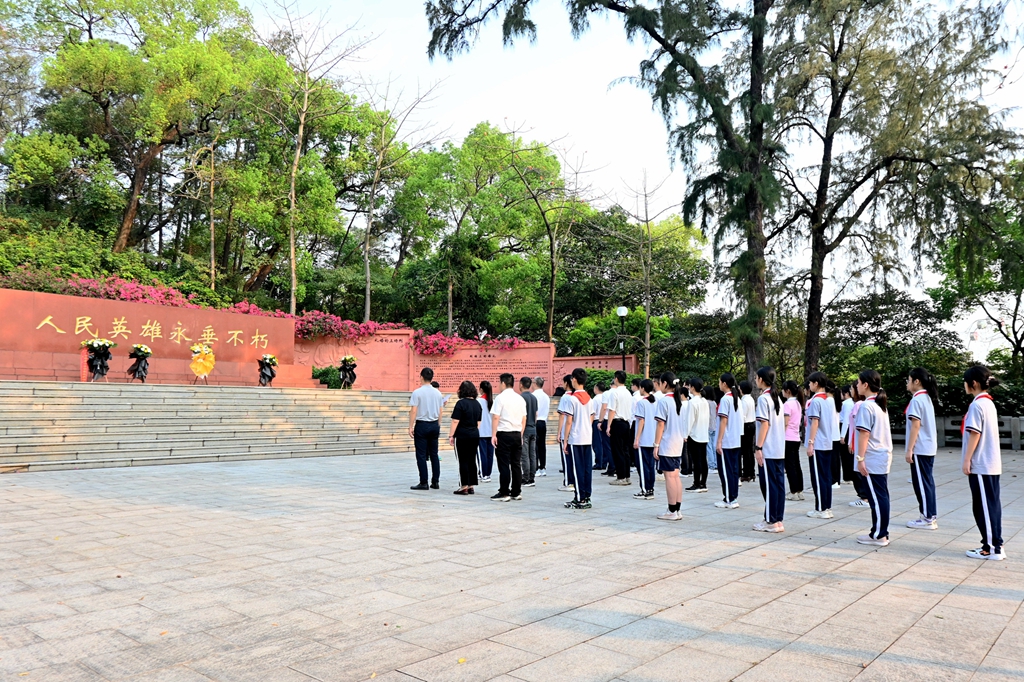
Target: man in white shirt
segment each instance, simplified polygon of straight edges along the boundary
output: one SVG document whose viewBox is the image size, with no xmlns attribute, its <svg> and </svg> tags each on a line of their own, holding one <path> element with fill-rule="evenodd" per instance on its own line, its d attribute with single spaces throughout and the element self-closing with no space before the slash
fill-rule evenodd
<svg viewBox="0 0 1024 682">
<path fill-rule="evenodd" d="M 536 388 L 533 393 L 537 400 L 538 404 L 536 419 L 537 445 L 537 476 L 546 476 L 546 419 L 550 410 L 550 399 L 543 389 L 545 382 L 543 377 L 538 376 L 534 378 L 534 384 Z"/>
<path fill-rule="evenodd" d="M 411 486 L 412 490 L 438 489 L 440 468 L 438 453 L 438 441 L 440 430 L 440 419 L 444 398 L 440 391 L 431 385 L 434 374 L 432 368 L 423 368 L 420 373 L 422 385 L 411 394 L 410 400 L 409 435 L 414 441 L 420 481 L 418 485 Z M 427 462 L 429 458 L 431 473 L 431 480 L 429 488 L 427 482 Z"/>
<path fill-rule="evenodd" d="M 566 508 L 583 510 L 592 508 L 591 496 L 592 486 L 591 442 L 595 434 L 592 425 L 594 414 L 592 402 L 584 388 L 587 380 L 586 371 L 581 368 L 575 368 L 571 375 L 572 391 L 564 406 L 560 404 L 559 409 L 565 417 L 565 434 L 566 441 L 563 447 L 567 455 L 567 461 L 572 460 L 574 499 L 564 504 Z"/>
<path fill-rule="evenodd" d="M 504 391 L 494 397 L 490 413 L 492 418 L 492 441 L 494 445 L 499 472 L 500 489 L 491 499 L 504 502 L 522 499 L 521 490 L 523 478 L 522 465 L 523 433 L 526 427 L 527 413 L 526 403 L 522 396 L 513 390 L 515 379 L 512 374 L 506 373 L 499 378 Z"/>
<path fill-rule="evenodd" d="M 605 404 L 607 408 L 607 421 L 606 432 L 611 441 L 612 452 L 617 478 L 608 484 L 612 485 L 629 486 L 631 469 L 629 419 L 632 415 L 633 397 L 626 386 L 627 374 L 620 370 L 615 372 L 612 387 L 605 395 Z"/>
</svg>

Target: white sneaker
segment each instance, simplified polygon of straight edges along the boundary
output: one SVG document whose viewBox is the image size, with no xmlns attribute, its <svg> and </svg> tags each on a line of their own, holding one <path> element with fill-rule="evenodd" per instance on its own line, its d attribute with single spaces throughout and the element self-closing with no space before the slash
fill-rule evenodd
<svg viewBox="0 0 1024 682">
<path fill-rule="evenodd" d="M 834 483 L 832 486 L 833 489 L 840 489 L 840 483 Z"/>
<path fill-rule="evenodd" d="M 738 501 L 733 501 L 727 505 L 727 508 L 732 509 L 734 509 L 739 508 L 740 505 L 739 505 Z"/>
<path fill-rule="evenodd" d="M 658 520 L 675 521 L 682 520 L 681 512 L 667 512 L 657 516 Z"/>
<path fill-rule="evenodd" d="M 913 479 L 908 477 L 907 482 L 908 483 L 912 484 L 913 483 Z"/>
<path fill-rule="evenodd" d="M 800 499 L 797 493 L 789 493 L 787 494 L 786 495 L 786 500 L 789 501 L 796 501 Z"/>
<path fill-rule="evenodd" d="M 869 508 L 870 504 L 865 500 L 861 499 L 857 499 L 857 500 L 849 502 L 849 506 L 853 507 L 864 508 Z"/>
<path fill-rule="evenodd" d="M 936 529 L 938 528 L 936 519 L 921 518 L 910 521 L 906 524 L 908 528 L 921 529 Z"/>
<path fill-rule="evenodd" d="M 546 471 L 545 469 L 538 469 L 535 475 L 538 476 L 545 477 L 547 476 Z"/>
<path fill-rule="evenodd" d="M 569 485 L 564 485 L 559 487 L 558 490 L 564 492 L 574 492 L 575 490 L 574 484 L 567 484 Z"/>
<path fill-rule="evenodd" d="M 488 476 L 484 477 L 485 476 L 478 477 L 480 482 L 490 482 L 491 480 L 492 479 Z"/>
<path fill-rule="evenodd" d="M 768 525 L 764 520 L 758 522 L 753 525 L 752 530 L 757 531 L 766 532 Z"/>
<path fill-rule="evenodd" d="M 729 503 L 723 500 L 715 501 L 714 505 L 716 508 L 720 508 L 725 509 L 729 508 Z"/>
<path fill-rule="evenodd" d="M 967 550 L 966 555 L 971 558 L 986 560 L 1002 561 L 1006 556 L 1005 550 L 1001 548 L 997 551 L 993 549 L 986 553 L 983 548 L 976 548 L 978 549 Z"/>
<path fill-rule="evenodd" d="M 609 485 L 618 486 L 631 486 L 631 480 L 628 478 L 624 479 L 617 479 L 609 481 Z"/>
<path fill-rule="evenodd" d="M 889 545 L 889 539 L 885 538 L 877 539 L 873 538 L 869 535 L 858 536 L 857 541 L 860 544 L 883 547 Z"/>
<path fill-rule="evenodd" d="M 826 515 L 828 511 L 823 511 L 811 510 L 806 513 L 806 516 L 810 518 L 826 519 L 831 517 Z"/>
</svg>

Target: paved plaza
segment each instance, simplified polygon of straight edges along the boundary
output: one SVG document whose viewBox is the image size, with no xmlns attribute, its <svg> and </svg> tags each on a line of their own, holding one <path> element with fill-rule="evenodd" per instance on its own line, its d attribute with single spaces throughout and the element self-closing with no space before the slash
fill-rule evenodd
<svg viewBox="0 0 1024 682">
<path fill-rule="evenodd" d="M 904 523 L 918 514 L 901 455 L 894 461 L 892 545 L 881 549 L 857 545 L 854 538 L 869 527 L 870 511 L 850 508 L 851 487 L 837 491 L 834 521 L 807 519 L 812 500 L 788 504 L 785 535 L 751 532 L 762 505 L 756 485 L 742 487 L 739 510 L 715 509 L 716 494 L 685 494 L 682 523 L 656 521 L 665 504 L 660 481 L 657 501 L 632 500 L 634 488 L 609 487 L 596 476 L 593 511 L 565 511 L 557 475 L 539 479 L 520 502 L 496 503 L 486 499 L 498 486 L 485 483 L 474 498 L 453 496 L 458 471 L 452 453 L 443 453 L 442 491 L 411 492 L 416 476 L 413 455 L 363 456 L 22 474 L 0 477 L 0 680 L 294 681 L 379 680 L 631 681 L 936 680 L 1024 680 L 1024 544 L 1016 543 L 1024 518 L 1024 455 L 1004 452 L 1004 528 L 1009 561 L 977 562 L 963 552 L 979 544 L 958 455 L 946 450 L 938 457 L 940 529 L 910 531 Z"/>
</svg>

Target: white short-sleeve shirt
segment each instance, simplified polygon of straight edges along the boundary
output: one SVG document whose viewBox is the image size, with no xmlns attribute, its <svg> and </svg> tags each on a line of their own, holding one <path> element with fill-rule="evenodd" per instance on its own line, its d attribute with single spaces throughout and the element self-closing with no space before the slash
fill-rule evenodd
<svg viewBox="0 0 1024 682">
<path fill-rule="evenodd" d="M 889 474 L 892 456 L 892 444 L 890 426 L 888 416 L 877 404 L 874 395 L 864 400 L 857 416 L 856 428 L 860 433 L 860 437 L 867 437 L 868 441 L 865 457 L 865 464 L 869 474 Z"/>
<path fill-rule="evenodd" d="M 616 386 L 604 394 L 605 398 L 605 402 L 609 411 L 614 410 L 616 419 L 629 420 L 632 414 L 633 396 L 625 386 Z"/>
<path fill-rule="evenodd" d="M 689 402 L 690 408 L 690 432 L 689 437 L 696 442 L 703 443 L 707 443 L 709 439 L 709 425 L 710 417 L 708 401 L 701 396 L 692 394 Z"/>
<path fill-rule="evenodd" d="M 550 410 L 550 398 L 543 390 L 539 388 L 533 391 L 533 393 L 537 400 L 538 406 L 536 417 L 538 421 L 546 421 L 548 418 Z"/>
<path fill-rule="evenodd" d="M 674 394 L 666 394 L 657 404 L 655 419 L 666 424 L 659 445 L 659 456 L 668 457 L 681 457 L 684 445 L 689 432 L 689 402 L 683 401 L 677 412 Z"/>
<path fill-rule="evenodd" d="M 602 409 L 606 404 L 606 396 L 607 392 L 605 392 L 594 396 L 591 400 L 594 419 L 598 421 L 602 420 Z"/>
<path fill-rule="evenodd" d="M 642 426 L 642 430 L 639 435 L 639 445 L 642 447 L 653 447 L 655 441 L 656 427 L 656 402 L 652 402 L 642 397 L 634 406 L 634 419 L 643 419 Z M 637 421 L 637 428 L 641 428 L 641 423 Z"/>
<path fill-rule="evenodd" d="M 501 393 L 494 397 L 490 414 L 498 417 L 497 432 L 512 432 L 521 433 L 523 429 L 523 421 L 526 417 L 527 408 L 526 403 L 522 396 L 511 388 L 506 388 Z"/>
<path fill-rule="evenodd" d="M 560 397 L 557 410 L 559 414 L 570 414 L 570 409 L 571 391 L 568 391 Z M 559 441 L 565 441 L 564 424 L 562 430 L 559 434 Z"/>
<path fill-rule="evenodd" d="M 409 405 L 417 407 L 416 421 L 435 422 L 440 420 L 441 412 L 444 402 L 444 398 L 440 391 L 429 384 L 423 384 L 411 393 Z"/>
<path fill-rule="evenodd" d="M 493 436 L 492 429 L 492 420 L 490 417 L 490 411 L 485 397 L 478 397 L 476 401 L 481 405 L 482 415 L 488 415 L 482 418 L 479 424 L 479 429 L 478 429 L 480 438 L 490 438 Z"/>
<path fill-rule="evenodd" d="M 734 399 L 731 392 L 725 394 L 719 404 L 718 417 L 727 417 L 728 419 L 724 433 L 722 437 L 722 449 L 731 449 L 740 448 L 744 429 L 744 423 L 742 419 L 742 413 L 740 408 L 734 405 Z"/>
<path fill-rule="evenodd" d="M 842 439 L 846 439 L 851 423 L 851 415 L 854 404 L 853 398 L 846 398 L 843 402 L 840 414 L 840 435 Z"/>
<path fill-rule="evenodd" d="M 756 422 L 756 405 L 753 396 L 746 394 L 741 397 L 741 411 L 744 424 Z"/>
<path fill-rule="evenodd" d="M 971 459 L 971 473 L 983 475 L 1001 475 L 1002 471 L 997 409 L 990 395 L 985 392 L 975 397 L 969 408 L 964 420 L 965 437 L 963 441 L 963 448 L 965 453 L 967 445 L 966 431 L 972 431 L 980 434 L 980 439 Z"/>
<path fill-rule="evenodd" d="M 777 409 L 770 393 L 766 391 L 759 396 L 756 405 L 756 420 L 759 424 L 767 424 L 769 429 L 762 447 L 762 453 L 765 459 L 785 459 L 785 428 L 783 404 L 783 399 L 779 398 Z"/>
<path fill-rule="evenodd" d="M 592 420 L 595 408 L 594 402 L 584 390 L 580 390 L 565 394 L 569 397 L 564 413 L 571 415 L 573 419 L 568 435 L 567 442 L 571 445 L 591 445 L 593 436 Z M 560 405 L 560 412 L 563 411 Z"/>
<path fill-rule="evenodd" d="M 835 438 L 833 432 L 836 428 L 835 402 L 825 393 L 817 393 L 810 399 L 806 411 L 805 447 L 809 447 L 810 425 L 811 420 L 818 420 L 818 428 L 815 438 L 815 449 L 824 451 L 832 449 Z"/>
<path fill-rule="evenodd" d="M 909 439 L 911 420 L 916 420 L 920 423 L 920 427 L 914 449 L 914 455 L 933 456 L 937 453 L 937 435 L 934 406 L 926 390 L 915 392 L 906 410 L 907 422 L 907 438 Z"/>
</svg>

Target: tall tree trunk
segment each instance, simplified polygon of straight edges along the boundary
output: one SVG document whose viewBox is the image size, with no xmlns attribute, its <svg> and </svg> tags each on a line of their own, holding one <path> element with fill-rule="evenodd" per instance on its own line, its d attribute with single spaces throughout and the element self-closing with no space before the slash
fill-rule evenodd
<svg viewBox="0 0 1024 682">
<path fill-rule="evenodd" d="M 550 257 L 549 268 L 549 282 L 548 297 L 547 326 L 546 335 L 548 344 L 553 342 L 553 322 L 556 297 L 557 279 L 557 253 L 556 249 L 557 243 L 555 237 L 549 228 L 548 232 Z"/>
<path fill-rule="evenodd" d="M 447 333 L 450 337 L 453 332 L 453 288 L 454 286 L 453 277 L 449 271 L 447 297 Z"/>
<path fill-rule="evenodd" d="M 766 242 L 763 226 L 764 214 L 763 175 L 764 128 L 763 94 L 765 75 L 764 43 L 767 23 L 767 14 L 773 0 L 754 0 L 754 12 L 751 22 L 751 66 L 749 99 L 750 145 L 745 165 L 750 181 L 745 197 L 747 228 L 747 246 L 746 261 L 744 265 L 747 306 L 742 337 L 748 380 L 754 383 L 757 371 L 763 362 L 763 338 L 766 310 L 766 279 L 765 254 Z"/>
<path fill-rule="evenodd" d="M 113 248 L 113 253 L 121 253 L 128 247 L 132 230 L 137 214 L 141 195 L 145 186 L 149 171 L 155 158 L 160 154 L 167 142 L 162 141 L 148 147 L 134 168 L 129 201 L 123 213 L 122 219 Z"/>
<path fill-rule="evenodd" d="M 291 285 L 289 310 L 292 315 L 296 314 L 297 303 L 296 299 L 297 293 L 297 274 L 296 251 L 295 218 L 297 201 L 296 194 L 296 181 L 303 145 L 305 122 L 309 104 L 309 91 L 308 83 L 303 92 L 303 104 L 299 114 L 299 124 L 290 176 L 289 203 L 289 241 L 290 281 Z"/>
<path fill-rule="evenodd" d="M 379 168 L 375 173 L 374 181 L 371 187 L 370 200 L 368 211 L 366 230 L 364 235 L 363 254 L 365 286 L 364 295 L 364 311 L 363 322 L 369 322 L 371 314 L 371 306 L 372 286 L 370 260 L 371 237 L 372 233 L 376 198 L 379 176 Z"/>
<path fill-rule="evenodd" d="M 215 142 L 211 142 L 210 149 L 210 168 L 211 174 L 209 186 L 209 216 L 210 238 L 210 285 L 211 291 L 216 291 L 216 244 L 214 208 L 215 190 Z"/>
</svg>

